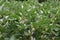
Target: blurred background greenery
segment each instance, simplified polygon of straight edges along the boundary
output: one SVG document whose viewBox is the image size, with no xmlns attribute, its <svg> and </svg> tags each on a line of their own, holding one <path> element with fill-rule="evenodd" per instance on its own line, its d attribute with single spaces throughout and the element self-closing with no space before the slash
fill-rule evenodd
<svg viewBox="0 0 60 40">
<path fill-rule="evenodd" d="M 22 0 L 0 0 L 0 40 L 60 40 L 60 1 L 58 0 L 49 0 L 39 3 L 38 0 L 26 0 L 28 1 L 24 0 L 23 1 L 22 3 Z"/>
</svg>

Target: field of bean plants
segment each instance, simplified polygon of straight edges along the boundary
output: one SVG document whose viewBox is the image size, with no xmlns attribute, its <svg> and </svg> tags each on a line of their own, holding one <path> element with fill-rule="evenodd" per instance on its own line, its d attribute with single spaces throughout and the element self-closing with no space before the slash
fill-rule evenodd
<svg viewBox="0 0 60 40">
<path fill-rule="evenodd" d="M 42 2 L 38 2 L 38 0 L 0 0 L 0 40 L 60 40 L 60 0 L 47 0 Z"/>
</svg>

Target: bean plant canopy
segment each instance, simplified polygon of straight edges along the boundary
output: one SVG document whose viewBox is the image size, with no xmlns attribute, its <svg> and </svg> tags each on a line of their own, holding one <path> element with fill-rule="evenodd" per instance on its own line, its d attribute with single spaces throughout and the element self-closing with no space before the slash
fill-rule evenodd
<svg viewBox="0 0 60 40">
<path fill-rule="evenodd" d="M 58 0 L 0 0 L 0 40 L 60 40 L 60 1 Z"/>
</svg>

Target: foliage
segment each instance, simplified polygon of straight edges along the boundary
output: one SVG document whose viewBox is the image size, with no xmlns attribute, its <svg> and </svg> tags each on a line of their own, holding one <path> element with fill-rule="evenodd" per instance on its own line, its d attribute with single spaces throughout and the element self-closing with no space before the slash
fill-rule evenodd
<svg viewBox="0 0 60 40">
<path fill-rule="evenodd" d="M 7 0 L 3 1 L 5 0 L 0 0 L 0 40 L 34 40 L 32 39 L 31 38 L 31 37 L 35 39 L 36 40 L 60 40 L 60 1 L 56 1 L 52 0 L 53 1 L 50 0 L 45 1 L 47 2 L 38 3 L 38 1 L 36 0 L 31 0 L 20 2 L 22 1 L 5 1 Z"/>
</svg>

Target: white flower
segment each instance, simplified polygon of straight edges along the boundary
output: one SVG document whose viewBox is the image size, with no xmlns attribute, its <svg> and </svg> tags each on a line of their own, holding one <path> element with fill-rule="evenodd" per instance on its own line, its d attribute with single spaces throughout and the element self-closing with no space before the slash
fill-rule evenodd
<svg viewBox="0 0 60 40">
<path fill-rule="evenodd" d="M 19 12 L 20 15 L 23 15 L 21 14 L 23 13 Z"/>
<path fill-rule="evenodd" d="M 35 5 L 32 7 L 35 8 Z"/>
<path fill-rule="evenodd" d="M 5 16 L 6 20 L 9 16 Z"/>
<path fill-rule="evenodd" d="M 35 31 L 35 28 L 32 28 L 32 31 Z"/>
<path fill-rule="evenodd" d="M 0 19 L 1 22 L 3 22 L 3 19 Z"/>
<path fill-rule="evenodd" d="M 26 24 L 23 25 L 26 26 Z"/>
<path fill-rule="evenodd" d="M 52 23 L 49 25 L 54 25 Z"/>
<path fill-rule="evenodd" d="M 41 13 L 44 13 L 42 12 L 44 11 L 40 10 Z"/>
<path fill-rule="evenodd" d="M 23 19 L 25 20 L 22 20 L 19 22 L 23 24 L 29 20 L 25 19 Z"/>
<path fill-rule="evenodd" d="M 38 13 L 36 11 L 33 13 Z"/>
<path fill-rule="evenodd" d="M 2 6 L 0 6 L 0 11 L 2 9 L 5 4 L 2 4 Z"/>
<path fill-rule="evenodd" d="M 30 9 L 27 10 L 28 12 L 32 10 Z"/>
<path fill-rule="evenodd" d="M 48 13 L 51 13 L 49 10 Z"/>
<path fill-rule="evenodd" d="M 22 5 L 21 7 L 23 8 L 25 6 Z"/>
<path fill-rule="evenodd" d="M 40 6 L 43 6 L 43 4 L 40 4 Z"/>
</svg>

